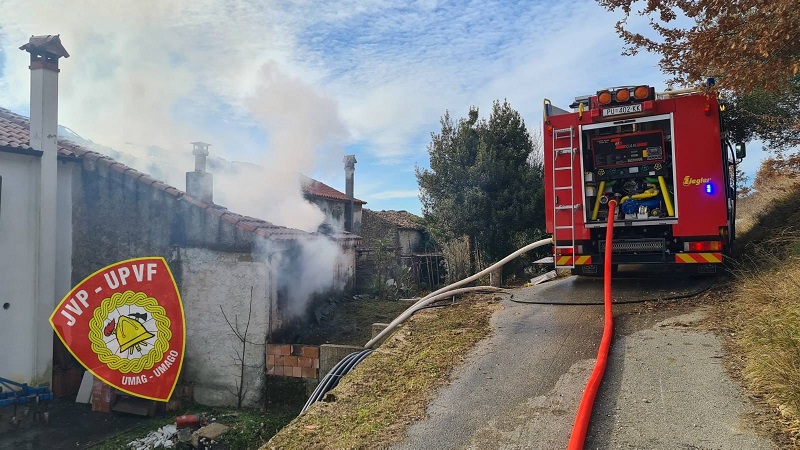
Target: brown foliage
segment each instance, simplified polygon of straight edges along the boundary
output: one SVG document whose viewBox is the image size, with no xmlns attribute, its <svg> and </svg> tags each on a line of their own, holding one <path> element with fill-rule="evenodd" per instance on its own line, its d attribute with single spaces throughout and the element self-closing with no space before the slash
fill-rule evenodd
<svg viewBox="0 0 800 450">
<path fill-rule="evenodd" d="M 776 189 L 785 190 L 787 189 L 792 190 L 797 189 L 800 184 L 800 154 L 787 155 L 779 154 L 776 156 L 768 158 L 763 161 L 754 179 L 753 187 L 759 191 L 764 190 Z M 783 186 L 775 180 L 785 180 L 783 184 L 789 186 Z"/>
<path fill-rule="evenodd" d="M 621 9 L 626 15 L 616 25 L 617 31 L 627 44 L 626 54 L 635 54 L 641 49 L 662 54 L 660 65 L 663 71 L 673 77 L 670 81 L 684 85 L 691 85 L 709 76 L 717 76 L 721 88 L 739 93 L 763 90 L 774 92 L 782 91 L 788 79 L 800 71 L 800 0 L 648 0 L 636 14 L 649 18 L 650 25 L 659 37 L 651 37 L 628 30 L 628 19 L 631 15 L 634 0 L 597 0 L 600 5 L 611 11 Z M 687 28 L 674 25 L 680 14 L 694 21 L 694 25 Z"/>
</svg>

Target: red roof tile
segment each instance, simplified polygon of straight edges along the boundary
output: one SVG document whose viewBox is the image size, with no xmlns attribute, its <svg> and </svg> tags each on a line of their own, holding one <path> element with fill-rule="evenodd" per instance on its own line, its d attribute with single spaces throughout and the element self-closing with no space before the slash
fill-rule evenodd
<svg viewBox="0 0 800 450">
<path fill-rule="evenodd" d="M 348 197 L 343 193 L 321 182 L 308 177 L 303 176 L 302 185 L 303 192 L 307 195 L 321 197 L 329 199 L 344 201 L 349 201 Z M 354 203 L 366 204 L 367 202 L 354 198 Z"/>
<path fill-rule="evenodd" d="M 243 230 L 274 240 L 290 240 L 308 238 L 317 234 L 291 228 L 279 226 L 266 221 L 236 214 L 219 205 L 210 205 L 195 199 L 176 188 L 168 185 L 136 170 L 118 162 L 109 157 L 87 149 L 70 141 L 58 140 L 58 153 L 61 158 L 79 158 L 97 162 L 137 181 L 165 192 L 193 206 L 201 209 L 234 225 Z M 4 108 L 0 108 L 0 150 L 21 151 L 34 151 L 29 144 L 29 120 Z M 336 239 L 342 241 L 360 240 L 360 237 L 343 231 L 338 231 L 329 235 Z M 332 198 L 347 197 L 329 186 L 308 178 L 313 182 L 317 183 L 325 188 L 317 188 L 322 192 L 328 193 Z M 322 194 L 311 194 L 314 195 L 327 196 Z M 365 203 L 359 200 L 355 201 Z"/>
<path fill-rule="evenodd" d="M 202 202 L 191 197 L 187 195 L 186 195 L 181 198 L 188 203 L 198 207 L 204 209 L 208 208 L 209 205 L 204 202 Z"/>
</svg>

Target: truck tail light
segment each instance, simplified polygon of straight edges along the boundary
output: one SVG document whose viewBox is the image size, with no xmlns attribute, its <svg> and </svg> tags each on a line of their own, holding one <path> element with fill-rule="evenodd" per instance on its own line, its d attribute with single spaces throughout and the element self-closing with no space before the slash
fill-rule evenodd
<svg viewBox="0 0 800 450">
<path fill-rule="evenodd" d="M 554 249 L 554 253 L 558 256 L 569 256 L 577 254 L 583 254 L 583 245 L 578 245 L 572 248 L 562 248 Z"/>
<path fill-rule="evenodd" d="M 722 251 L 722 243 L 719 241 L 699 241 L 695 242 L 684 242 L 684 251 L 696 252 L 711 251 Z"/>
</svg>

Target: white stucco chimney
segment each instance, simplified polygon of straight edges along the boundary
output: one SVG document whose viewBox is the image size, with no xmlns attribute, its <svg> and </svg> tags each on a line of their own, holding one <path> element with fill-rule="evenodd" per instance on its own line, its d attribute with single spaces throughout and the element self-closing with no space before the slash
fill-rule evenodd
<svg viewBox="0 0 800 450">
<path fill-rule="evenodd" d="M 206 165 L 210 144 L 202 142 L 192 142 L 193 146 L 193 153 L 195 156 L 195 171 L 186 173 L 186 192 L 192 197 L 198 200 L 209 204 L 213 204 L 213 174 L 206 172 Z"/>
<path fill-rule="evenodd" d="M 347 203 L 345 205 L 345 230 L 349 232 L 353 232 L 354 199 L 354 175 L 355 165 L 357 162 L 355 155 L 345 155 L 343 160 L 346 179 L 346 191 L 345 193 L 348 199 Z"/>
<path fill-rule="evenodd" d="M 20 49 L 30 53 L 31 88 L 30 93 L 30 147 L 43 152 L 40 163 L 38 216 L 36 222 L 37 245 L 36 252 L 36 262 L 37 266 L 35 299 L 36 303 L 31 325 L 33 329 L 48 329 L 48 319 L 59 299 L 56 298 L 56 246 L 57 224 L 57 174 L 58 88 L 59 58 L 70 56 L 61 43 L 59 35 L 32 36 Z M 33 373 L 31 379 L 50 383 L 53 348 L 52 332 L 35 333 Z"/>
</svg>

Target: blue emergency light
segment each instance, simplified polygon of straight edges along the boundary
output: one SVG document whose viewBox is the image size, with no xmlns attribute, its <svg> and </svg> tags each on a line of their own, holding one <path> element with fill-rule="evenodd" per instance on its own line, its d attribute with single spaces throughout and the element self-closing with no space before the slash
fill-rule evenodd
<svg viewBox="0 0 800 450">
<path fill-rule="evenodd" d="M 713 193 L 713 185 L 710 183 L 706 183 L 705 186 L 705 192 L 710 195 L 711 194 Z"/>
</svg>

